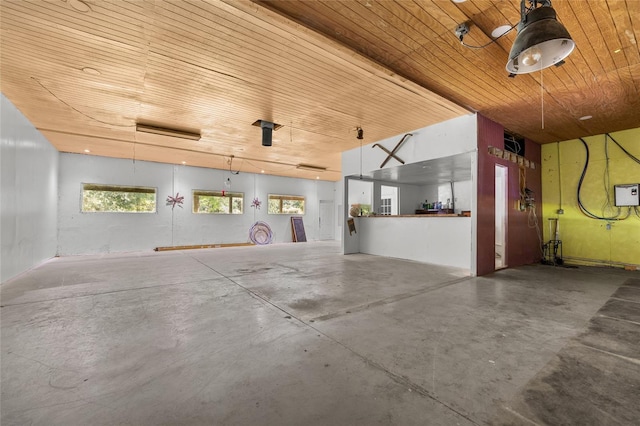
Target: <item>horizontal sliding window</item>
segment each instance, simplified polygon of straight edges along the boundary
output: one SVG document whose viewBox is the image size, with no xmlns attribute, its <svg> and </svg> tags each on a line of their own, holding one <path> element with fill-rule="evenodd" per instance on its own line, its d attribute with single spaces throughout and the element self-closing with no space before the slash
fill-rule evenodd
<svg viewBox="0 0 640 426">
<path fill-rule="evenodd" d="M 216 191 L 194 190 L 193 193 L 193 213 L 200 214 L 243 214 L 243 200 L 244 194 L 237 192 Z"/>
<path fill-rule="evenodd" d="M 114 212 L 137 213 L 156 213 L 156 188 L 113 185 L 97 184 L 85 184 L 82 184 L 82 212 Z"/>
<path fill-rule="evenodd" d="M 301 196 L 268 194 L 268 214 L 304 214 L 305 204 L 305 197 Z"/>
</svg>

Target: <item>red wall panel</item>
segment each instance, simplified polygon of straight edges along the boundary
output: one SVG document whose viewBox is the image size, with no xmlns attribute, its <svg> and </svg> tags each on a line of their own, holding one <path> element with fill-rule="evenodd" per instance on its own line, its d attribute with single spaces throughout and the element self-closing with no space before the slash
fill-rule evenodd
<svg viewBox="0 0 640 426">
<path fill-rule="evenodd" d="M 477 230 L 477 275 L 491 274 L 495 269 L 495 163 L 508 167 L 508 212 L 506 238 L 506 264 L 511 267 L 539 262 L 542 256 L 539 239 L 534 224 L 533 217 L 529 211 L 522 212 L 516 209 L 516 204 L 519 199 L 519 164 L 490 155 L 487 149 L 491 146 L 504 149 L 504 127 L 478 114 L 478 193 Z M 542 229 L 541 200 L 541 146 L 531 140 L 525 140 L 525 158 L 536 163 L 536 169 L 526 168 L 526 187 L 534 191 L 538 226 Z"/>
</svg>

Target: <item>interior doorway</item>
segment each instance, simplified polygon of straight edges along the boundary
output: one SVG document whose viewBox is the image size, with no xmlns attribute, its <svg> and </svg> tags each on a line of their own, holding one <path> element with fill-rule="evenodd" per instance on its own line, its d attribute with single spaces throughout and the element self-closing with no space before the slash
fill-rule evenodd
<svg viewBox="0 0 640 426">
<path fill-rule="evenodd" d="M 320 200 L 319 217 L 319 240 L 331 240 L 335 239 L 334 218 L 334 205 L 333 201 L 329 200 Z"/>
<path fill-rule="evenodd" d="M 507 211 L 508 197 L 507 186 L 508 168 L 504 166 L 497 164 L 495 166 L 495 270 L 507 268 L 507 261 L 506 257 L 507 249 L 506 245 L 507 221 Z"/>
</svg>

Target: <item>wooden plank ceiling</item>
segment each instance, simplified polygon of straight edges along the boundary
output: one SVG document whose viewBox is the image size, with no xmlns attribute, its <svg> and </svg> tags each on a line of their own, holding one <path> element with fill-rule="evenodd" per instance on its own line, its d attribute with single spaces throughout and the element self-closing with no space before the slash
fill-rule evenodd
<svg viewBox="0 0 640 426">
<path fill-rule="evenodd" d="M 469 49 L 460 45 L 453 32 L 456 25 L 467 20 L 472 27 L 464 42 L 477 45 L 488 43 L 491 30 L 501 24 L 515 24 L 519 19 L 519 0 L 453 2 L 446 0 L 361 1 L 135 0 L 5 0 L 1 1 L 1 82 L 2 91 L 60 151 L 181 164 L 226 169 L 233 155 L 233 170 L 329 180 L 340 179 L 340 152 L 359 146 L 355 128 L 364 128 L 364 144 L 477 111 L 504 125 L 508 130 L 544 143 L 640 126 L 640 57 L 637 39 L 640 34 L 640 8 L 635 0 L 556 1 L 553 6 L 578 45 L 564 66 L 509 80 L 504 67 L 515 35 L 511 33 L 484 49 Z M 136 122 L 202 133 L 198 141 L 135 132 Z M 261 147 L 261 130 L 251 124 L 259 118 L 284 125 L 273 133 L 273 147 Z M 299 163 L 328 168 L 321 173 L 297 169 Z M 592 120 L 580 121 L 578 117 L 592 115 Z M 544 130 L 540 125 L 544 105 Z"/>
</svg>

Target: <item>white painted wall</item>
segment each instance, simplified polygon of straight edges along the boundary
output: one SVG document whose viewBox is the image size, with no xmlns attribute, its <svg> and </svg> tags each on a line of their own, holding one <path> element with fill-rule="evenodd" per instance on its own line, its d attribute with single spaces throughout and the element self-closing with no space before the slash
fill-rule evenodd
<svg viewBox="0 0 640 426">
<path fill-rule="evenodd" d="M 475 114 L 470 114 L 417 130 L 406 132 L 414 134 L 395 153 L 408 164 L 434 159 L 447 157 L 458 154 L 477 151 L 477 118 Z M 388 155 L 380 149 L 372 147 L 374 143 L 380 143 L 391 151 L 404 135 L 402 134 L 384 140 L 373 142 L 362 147 L 362 174 L 381 169 L 380 165 Z M 342 153 L 342 176 L 348 176 L 360 174 L 360 147 Z M 384 168 L 396 167 L 398 163 L 393 159 Z"/>
<path fill-rule="evenodd" d="M 471 219 L 463 218 L 438 218 L 432 220 L 457 220 L 468 225 L 460 227 L 453 226 L 455 232 L 447 234 L 447 248 L 456 248 L 451 250 L 441 249 L 437 258 L 421 256 L 417 260 L 414 253 L 422 253 L 421 237 L 443 238 L 441 232 L 447 229 L 431 225 L 439 222 L 431 222 L 414 234 L 405 230 L 412 229 L 413 220 L 430 220 L 425 218 L 356 218 L 357 236 L 349 236 L 348 227 L 343 227 L 343 252 L 347 254 L 362 252 L 462 267 L 470 270 L 471 276 L 476 274 L 476 219 L 474 214 Z M 407 132 L 414 134 L 396 152 L 406 165 L 471 152 L 471 180 L 454 183 L 454 192 L 457 199 L 456 211 L 467 210 L 476 211 L 477 203 L 477 115 L 472 114 L 427 127 Z M 392 150 L 402 138 L 402 134 L 384 140 L 375 142 L 344 152 L 342 156 L 342 173 L 344 186 L 353 181 L 346 176 L 366 174 L 376 171 L 387 156 L 381 149 L 373 147 L 374 143 L 378 143 Z M 419 203 L 426 199 L 433 202 L 438 200 L 438 186 L 400 185 L 400 214 L 413 214 Z M 371 224 L 379 220 L 386 220 L 382 233 L 376 224 L 375 235 L 368 235 L 373 229 Z M 396 167 L 398 162 L 390 161 L 385 168 Z M 395 242 L 389 245 L 387 238 Z M 341 214 L 345 215 L 348 205 Z M 379 192 L 374 191 L 374 199 Z M 449 255 L 454 257 L 447 261 Z M 399 233 L 395 234 L 395 227 Z"/>
<path fill-rule="evenodd" d="M 316 240 L 318 236 L 319 199 L 335 201 L 336 186 L 334 182 L 280 177 L 258 174 L 242 173 L 232 176 L 228 171 L 222 170 L 137 161 L 73 154 L 61 154 L 60 171 L 59 236 L 59 251 L 60 255 L 150 250 L 158 246 L 189 245 L 248 242 L 248 231 L 256 221 L 268 222 L 274 233 L 274 242 L 292 242 L 290 215 L 271 215 L 267 213 L 267 197 L 268 193 L 291 195 L 301 195 L 306 197 L 306 210 L 303 220 L 308 240 Z M 107 213 L 84 213 L 80 211 L 81 183 L 94 183 L 156 187 L 158 196 L 158 212 L 153 214 Z M 227 176 L 231 179 L 231 191 L 244 193 L 244 215 L 209 215 L 192 213 L 192 190 L 222 190 Z M 178 194 L 185 196 L 183 208 L 165 206 L 166 196 Z M 261 210 L 256 210 L 249 206 L 256 195 L 262 203 Z"/>
<path fill-rule="evenodd" d="M 0 128 L 1 186 L 0 209 L 1 214 L 0 233 L 1 246 L 0 269 L 0 283 L 27 270 L 56 255 L 57 239 L 57 209 L 59 153 L 4 95 L 0 95 Z"/>
<path fill-rule="evenodd" d="M 360 252 L 370 254 L 413 260 L 427 263 L 457 267 L 470 271 L 471 265 L 471 256 L 469 248 L 471 244 L 471 218 L 465 217 L 406 217 L 381 216 L 359 218 Z"/>
</svg>

